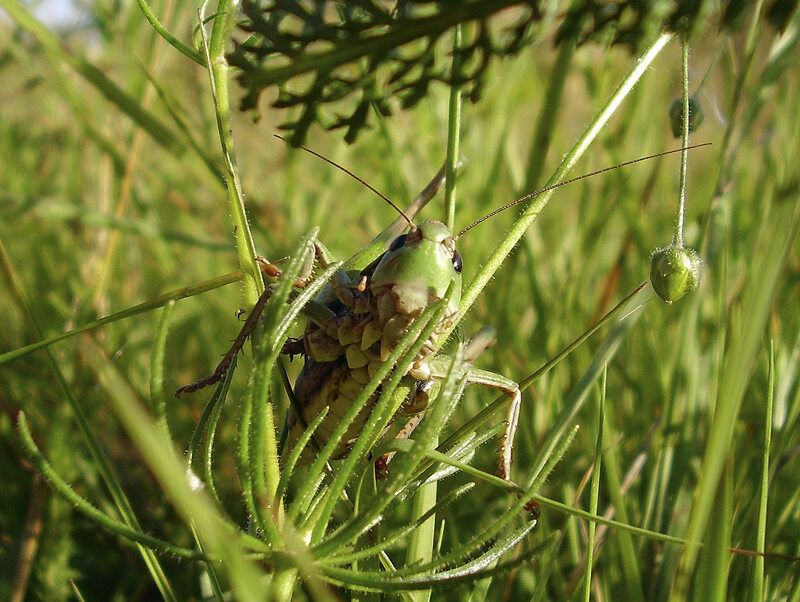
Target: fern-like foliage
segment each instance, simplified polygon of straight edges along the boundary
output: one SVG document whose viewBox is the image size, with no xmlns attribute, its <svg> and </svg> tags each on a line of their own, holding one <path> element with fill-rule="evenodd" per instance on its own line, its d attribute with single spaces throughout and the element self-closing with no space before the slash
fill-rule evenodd
<svg viewBox="0 0 800 602">
<path fill-rule="evenodd" d="M 450 0 L 439 2 L 424 0 L 403 0 L 390 7 L 381 1 L 335 2 L 322 0 L 261 2 L 245 0 L 241 7 L 248 19 L 240 26 L 252 36 L 237 46 L 229 57 L 230 64 L 240 68 L 239 81 L 246 90 L 242 103 L 242 110 L 254 109 L 262 90 L 277 85 L 279 92 L 274 106 L 281 108 L 300 107 L 298 119 L 282 124 L 294 145 L 303 142 L 312 123 L 319 123 L 328 129 L 347 128 L 345 139 L 351 143 L 367 123 L 371 106 L 384 115 L 391 115 L 390 98 L 398 98 L 403 109 L 412 107 L 425 97 L 432 82 L 437 81 L 462 86 L 465 96 L 473 102 L 480 97 L 487 68 L 493 58 L 513 55 L 523 48 L 530 37 L 531 27 L 541 16 L 536 7 L 537 2 L 514 2 L 507 0 Z M 438 48 L 444 35 L 459 23 L 470 24 L 463 46 L 459 51 L 458 69 L 451 72 L 450 61 L 436 60 L 452 48 Z M 346 114 L 328 115 L 321 107 L 334 104 L 347 110 Z"/>
<path fill-rule="evenodd" d="M 560 10 L 540 1 L 482 0 L 350 0 L 243 0 L 242 9 L 246 18 L 239 26 L 248 35 L 228 57 L 231 64 L 241 69 L 238 79 L 245 90 L 241 105 L 242 110 L 255 109 L 262 91 L 273 86 L 277 91 L 276 108 L 294 108 L 296 118 L 281 125 L 293 145 L 301 144 L 315 122 L 327 129 L 346 128 L 345 139 L 351 143 L 368 123 L 371 108 L 386 116 L 391 115 L 394 97 L 403 109 L 412 107 L 425 97 L 433 81 L 461 87 L 465 98 L 474 102 L 480 98 L 487 69 L 493 59 L 517 54 L 536 37 L 535 26 L 546 17 L 545 10 Z M 607 44 L 624 44 L 634 49 L 648 42 L 656 32 L 665 28 L 691 30 L 720 11 L 714 0 L 634 0 L 620 1 L 578 0 L 562 18 L 555 45 L 569 39 L 581 43 L 598 39 Z M 448 32 L 459 24 L 464 24 L 464 41 L 453 62 L 447 54 L 453 52 Z M 718 20 L 729 25 L 736 11 L 731 5 Z M 559 19 L 560 12 L 549 19 Z"/>
</svg>

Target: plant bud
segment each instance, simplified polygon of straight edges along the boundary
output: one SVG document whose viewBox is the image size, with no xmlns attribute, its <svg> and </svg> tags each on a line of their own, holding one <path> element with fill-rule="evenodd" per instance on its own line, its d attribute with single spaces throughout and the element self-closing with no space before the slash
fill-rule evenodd
<svg viewBox="0 0 800 602">
<path fill-rule="evenodd" d="M 700 257 L 694 250 L 671 244 L 668 248 L 656 250 L 651 257 L 650 281 L 656 293 L 667 303 L 672 303 L 698 287 L 702 270 L 702 261 Z"/>
<path fill-rule="evenodd" d="M 675 138 L 681 138 L 682 134 L 682 129 L 683 99 L 678 99 L 674 101 L 669 110 L 669 118 L 672 131 Z M 689 99 L 689 131 L 694 132 L 702 122 L 704 118 L 704 112 L 699 102 L 693 97 Z"/>
</svg>

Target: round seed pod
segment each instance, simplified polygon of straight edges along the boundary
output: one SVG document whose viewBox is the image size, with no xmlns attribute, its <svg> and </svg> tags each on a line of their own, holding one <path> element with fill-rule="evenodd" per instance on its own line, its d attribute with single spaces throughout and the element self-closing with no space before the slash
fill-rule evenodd
<svg viewBox="0 0 800 602">
<path fill-rule="evenodd" d="M 698 287 L 702 270 L 702 260 L 695 250 L 671 244 L 668 248 L 656 250 L 651 258 L 650 281 L 656 293 L 667 303 L 672 303 Z"/>
<path fill-rule="evenodd" d="M 683 100 L 679 98 L 673 102 L 669 110 L 669 116 L 671 129 L 675 138 L 681 138 L 682 132 Z M 699 102 L 693 96 L 689 100 L 689 131 L 694 132 L 702 122 L 704 118 L 704 112 Z"/>
</svg>

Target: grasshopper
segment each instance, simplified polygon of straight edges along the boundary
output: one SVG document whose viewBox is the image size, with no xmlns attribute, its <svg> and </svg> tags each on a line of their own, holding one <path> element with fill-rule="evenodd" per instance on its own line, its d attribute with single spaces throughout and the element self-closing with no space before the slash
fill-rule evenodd
<svg viewBox="0 0 800 602">
<path fill-rule="evenodd" d="M 347 173 L 369 188 L 396 209 L 401 216 L 382 235 L 392 239 L 386 250 L 360 270 L 350 271 L 339 269 L 330 282 L 306 308 L 307 323 L 303 337 L 285 342 L 282 352 L 289 355 L 302 354 L 306 360 L 293 388 L 294 406 L 288 413 L 286 424 L 290 446 L 294 446 L 310 422 L 327 406 L 328 413 L 311 438 L 319 449 L 329 440 L 337 424 L 404 335 L 412 321 L 433 303 L 441 300 L 452 283 L 453 290 L 443 315 L 405 372 L 407 395 L 400 405 L 397 414 L 413 416 L 400 435 L 408 436 L 420 419 L 428 403 L 428 393 L 434 382 L 445 377 L 449 359 L 436 354 L 443 336 L 451 330 L 458 316 L 461 287 L 462 258 L 456 247 L 456 240 L 473 227 L 501 211 L 550 189 L 607 171 L 668 153 L 645 157 L 565 181 L 501 207 L 454 235 L 443 222 L 431 220 L 416 223 L 390 200 L 351 172 L 312 150 L 300 147 Z M 484 330 L 465 347 L 466 383 L 491 387 L 508 396 L 509 402 L 497 474 L 508 481 L 511 475 L 512 451 L 521 403 L 520 387 L 515 381 L 499 374 L 474 367 L 472 363 L 493 338 Z M 257 322 L 271 291 L 268 287 L 254 306 L 232 346 L 212 374 L 177 390 L 176 395 L 197 390 L 222 379 Z M 364 406 L 337 445 L 332 458 L 345 456 L 362 429 L 378 396 L 378 391 Z M 324 268 L 332 263 L 330 252 L 316 241 L 313 252 L 295 286 L 302 287 L 310 281 L 314 262 Z M 444 167 L 413 203 L 409 212 L 414 214 L 433 197 L 444 181 Z M 265 273 L 278 277 L 282 271 L 274 264 L 262 259 Z M 310 461 L 314 456 L 313 449 L 305 448 L 300 461 Z"/>
<path fill-rule="evenodd" d="M 421 418 L 435 380 L 445 378 L 448 361 L 435 355 L 441 335 L 449 330 L 458 314 L 461 286 L 462 258 L 455 245 L 456 238 L 442 222 L 430 220 L 414 224 L 410 217 L 387 198 L 348 171 L 344 170 L 374 191 L 396 209 L 402 216 L 381 235 L 386 238 L 405 223 L 409 230 L 393 238 L 387 250 L 361 270 L 349 273 L 342 268 L 336 272 L 331 283 L 306 307 L 307 325 L 301 340 L 288 340 L 281 351 L 288 355 L 302 354 L 306 362 L 294 386 L 295 409 L 290 409 L 287 419 L 290 445 L 294 445 L 308 423 L 327 405 L 330 413 L 314 433 L 313 442 L 320 447 L 328 440 L 336 424 L 391 352 L 413 319 L 431 304 L 441 299 L 453 280 L 454 289 L 444 316 L 408 368 L 405 390 L 411 390 L 397 413 L 416 417 L 403 432 L 408 435 Z M 176 397 L 221 381 L 257 323 L 271 292 L 268 287 L 253 307 L 233 344 L 212 374 L 176 391 Z M 512 398 L 504 441 L 513 441 L 521 399 L 519 387 L 516 382 L 501 375 L 470 366 L 466 382 L 497 388 Z M 363 408 L 333 453 L 334 460 L 346 454 L 367 418 L 377 394 Z M 320 242 L 315 242 L 313 256 L 306 264 L 294 286 L 303 287 L 310 281 L 313 263 L 325 268 L 332 262 L 329 251 Z M 431 199 L 445 182 L 443 167 L 415 200 L 408 212 L 414 214 Z M 490 330 L 483 330 L 465 349 L 465 361 L 472 362 L 491 342 Z M 504 445 L 499 473 L 504 479 L 510 473 L 511 447 Z M 262 258 L 263 269 L 268 276 L 277 277 L 282 273 L 278 266 Z M 313 456 L 313 450 L 306 449 L 300 459 L 308 462 Z M 331 163 L 310 149 L 304 149 Z"/>
</svg>

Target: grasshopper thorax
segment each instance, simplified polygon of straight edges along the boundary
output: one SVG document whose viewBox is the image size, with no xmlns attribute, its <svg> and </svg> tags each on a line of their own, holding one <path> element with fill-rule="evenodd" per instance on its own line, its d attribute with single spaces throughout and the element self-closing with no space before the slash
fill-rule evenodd
<svg viewBox="0 0 800 602">
<path fill-rule="evenodd" d="M 380 296 L 390 293 L 394 299 L 396 312 L 408 317 L 416 317 L 428 306 L 444 296 L 452 280 L 455 280 L 455 289 L 449 303 L 448 314 L 454 314 L 460 304 L 462 259 L 455 245 L 455 238 L 444 223 L 432 220 L 413 225 L 409 231 L 395 239 L 376 267 L 370 279 L 370 284 L 373 294 Z"/>
</svg>

